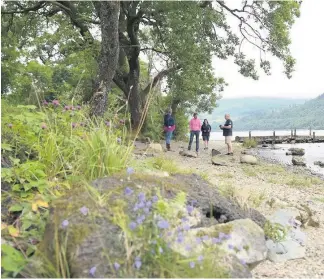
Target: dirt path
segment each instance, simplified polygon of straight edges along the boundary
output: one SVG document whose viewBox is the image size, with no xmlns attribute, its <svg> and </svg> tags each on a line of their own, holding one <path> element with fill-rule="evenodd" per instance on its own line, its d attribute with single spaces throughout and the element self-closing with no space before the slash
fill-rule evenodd
<svg viewBox="0 0 324 279">
<path fill-rule="evenodd" d="M 187 143 L 172 143 L 173 152 L 165 152 L 167 158 L 174 160 L 181 168 L 193 170 L 207 176 L 209 181 L 221 190 L 226 195 L 232 197 L 236 197 L 241 203 L 257 209 L 267 217 L 273 214 L 278 208 L 283 207 L 296 206 L 306 202 L 312 210 L 318 213 L 317 215 L 320 221 L 320 228 L 316 228 L 308 227 L 304 230 L 307 234 L 306 255 L 305 259 L 292 260 L 284 263 L 273 263 L 269 261 L 263 262 L 252 271 L 255 278 L 266 277 L 301 277 L 324 278 L 324 181 L 307 175 L 296 174 L 291 170 L 286 170 L 282 166 L 263 162 L 257 166 L 249 166 L 240 164 L 239 159 L 241 155 L 242 147 L 236 144 L 234 146 L 234 156 L 228 160 L 228 166 L 214 166 L 211 162 L 211 149 L 214 148 L 225 154 L 226 150 L 224 142 L 211 142 L 208 152 L 202 149 L 198 158 L 189 158 L 180 156 L 179 151 L 183 148 L 187 148 Z M 267 203 L 273 198 L 276 202 L 271 206 Z"/>
</svg>

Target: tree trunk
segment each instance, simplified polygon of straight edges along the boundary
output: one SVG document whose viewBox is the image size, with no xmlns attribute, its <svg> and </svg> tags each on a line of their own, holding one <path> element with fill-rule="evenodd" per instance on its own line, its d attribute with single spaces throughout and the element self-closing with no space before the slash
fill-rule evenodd
<svg viewBox="0 0 324 279">
<path fill-rule="evenodd" d="M 100 19 L 101 35 L 101 49 L 99 65 L 99 75 L 100 85 L 98 91 L 94 95 L 92 101 L 91 116 L 102 117 L 107 110 L 108 102 L 108 94 L 111 89 L 114 76 L 117 68 L 119 55 L 119 42 L 118 29 L 119 23 L 120 1 L 99 1 L 94 3 L 95 7 Z"/>
</svg>

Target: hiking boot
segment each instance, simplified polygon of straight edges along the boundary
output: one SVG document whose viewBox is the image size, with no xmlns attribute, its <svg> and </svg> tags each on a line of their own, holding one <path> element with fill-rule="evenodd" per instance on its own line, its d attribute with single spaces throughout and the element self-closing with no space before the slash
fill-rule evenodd
<svg viewBox="0 0 324 279">
<path fill-rule="evenodd" d="M 170 151 L 171 149 L 170 144 L 166 144 L 167 151 Z"/>
</svg>

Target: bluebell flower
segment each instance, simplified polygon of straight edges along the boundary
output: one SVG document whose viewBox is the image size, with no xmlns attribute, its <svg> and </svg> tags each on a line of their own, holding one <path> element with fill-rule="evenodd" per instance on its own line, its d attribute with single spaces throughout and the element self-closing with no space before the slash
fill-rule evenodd
<svg viewBox="0 0 324 279">
<path fill-rule="evenodd" d="M 92 267 L 89 271 L 89 273 L 93 278 L 95 276 L 96 268 L 96 266 Z"/>
<path fill-rule="evenodd" d="M 198 261 L 200 261 L 200 262 L 205 258 L 201 255 L 199 256 L 198 257 Z"/>
<path fill-rule="evenodd" d="M 152 202 L 151 201 L 147 201 L 146 203 L 146 207 L 150 208 L 152 206 Z"/>
<path fill-rule="evenodd" d="M 190 205 L 189 204 L 186 208 L 189 214 L 191 214 L 194 209 L 194 207 Z"/>
<path fill-rule="evenodd" d="M 205 241 L 207 241 L 209 238 L 209 236 L 207 235 L 205 235 L 201 238 Z"/>
<path fill-rule="evenodd" d="M 145 219 L 145 217 L 146 216 L 142 215 L 137 218 L 137 222 L 139 225 L 142 224 Z"/>
<path fill-rule="evenodd" d="M 138 198 L 140 202 L 145 202 L 145 193 L 142 192 L 138 194 Z"/>
<path fill-rule="evenodd" d="M 158 195 L 157 197 L 156 195 L 152 197 L 152 200 L 154 203 L 158 201 Z"/>
<path fill-rule="evenodd" d="M 160 220 L 159 222 L 158 220 L 157 226 L 162 229 L 168 229 L 169 227 L 169 223 L 165 220 Z"/>
<path fill-rule="evenodd" d="M 232 244 L 228 244 L 228 248 L 232 250 L 233 248 L 234 250 L 234 246 Z"/>
<path fill-rule="evenodd" d="M 162 254 L 164 252 L 162 247 L 159 247 L 159 253 Z"/>
<path fill-rule="evenodd" d="M 124 193 L 126 194 L 124 195 L 128 195 L 127 196 L 132 194 L 133 192 L 133 191 L 130 187 L 126 187 Z"/>
<path fill-rule="evenodd" d="M 246 261 L 244 259 L 240 259 L 241 264 L 246 265 Z"/>
<path fill-rule="evenodd" d="M 215 244 L 221 243 L 221 240 L 218 238 L 212 238 L 212 243 Z"/>
<path fill-rule="evenodd" d="M 185 250 L 190 251 L 192 250 L 192 247 L 190 245 L 186 245 Z"/>
<path fill-rule="evenodd" d="M 184 217 L 180 220 L 183 222 L 185 222 L 189 221 L 188 218 Z"/>
<path fill-rule="evenodd" d="M 144 213 L 148 214 L 150 211 L 150 209 L 146 207 L 143 209 Z"/>
<path fill-rule="evenodd" d="M 222 232 L 219 233 L 219 238 L 221 239 L 225 238 L 225 234 Z"/>
<path fill-rule="evenodd" d="M 195 267 L 195 262 L 190 262 L 189 265 L 192 269 L 193 268 Z"/>
<path fill-rule="evenodd" d="M 80 210 L 81 213 L 86 216 L 88 214 L 89 210 L 87 207 L 83 206 Z"/>
<path fill-rule="evenodd" d="M 68 220 L 64 220 L 61 225 L 63 226 L 61 227 L 65 229 L 69 224 L 69 221 Z"/>
<path fill-rule="evenodd" d="M 182 243 L 184 241 L 184 237 L 182 233 L 179 233 L 177 238 L 177 242 L 180 243 Z"/>
<path fill-rule="evenodd" d="M 116 262 L 115 261 L 114 266 L 115 270 L 118 270 L 120 268 L 120 264 Z"/>
<path fill-rule="evenodd" d="M 185 224 L 184 226 L 183 224 L 183 229 L 187 231 L 190 229 L 190 225 L 189 224 Z"/>
<path fill-rule="evenodd" d="M 200 237 L 197 237 L 196 239 L 196 243 L 199 244 L 201 244 L 202 241 Z"/>
<path fill-rule="evenodd" d="M 140 269 L 140 268 L 142 264 L 142 263 L 139 257 L 136 257 L 134 265 L 135 265 L 136 269 Z"/>
<path fill-rule="evenodd" d="M 130 175 L 134 173 L 134 169 L 132 167 L 128 167 L 127 170 L 127 174 Z"/>
<path fill-rule="evenodd" d="M 129 228 L 132 230 L 136 229 L 137 225 L 136 223 L 132 221 L 131 223 L 130 221 Z"/>
</svg>

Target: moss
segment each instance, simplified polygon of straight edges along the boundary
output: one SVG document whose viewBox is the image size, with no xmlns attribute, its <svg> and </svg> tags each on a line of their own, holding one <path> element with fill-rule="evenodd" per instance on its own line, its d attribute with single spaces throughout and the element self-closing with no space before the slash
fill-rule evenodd
<svg viewBox="0 0 324 279">
<path fill-rule="evenodd" d="M 219 225 L 213 226 L 211 230 L 211 228 L 207 230 L 201 230 L 197 232 L 197 236 L 200 237 L 205 236 L 203 235 L 207 235 L 210 237 L 218 237 L 221 232 L 225 234 L 229 234 L 231 233 L 233 229 L 233 225 L 231 224 L 221 224 Z"/>
<path fill-rule="evenodd" d="M 243 249 L 247 251 L 245 252 L 248 252 L 250 248 L 249 245 L 245 245 L 244 244 Z"/>
</svg>

